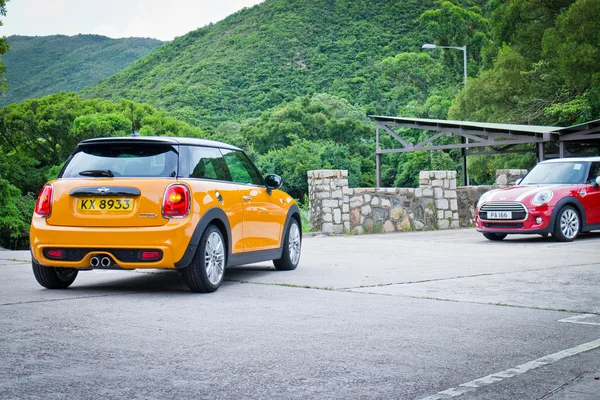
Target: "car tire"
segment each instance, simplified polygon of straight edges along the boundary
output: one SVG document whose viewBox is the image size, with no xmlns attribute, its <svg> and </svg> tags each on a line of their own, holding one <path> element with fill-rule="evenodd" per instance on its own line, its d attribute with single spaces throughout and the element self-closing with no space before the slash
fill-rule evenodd
<svg viewBox="0 0 600 400">
<path fill-rule="evenodd" d="M 227 258 L 227 253 L 224 239 L 220 230 L 214 225 L 209 225 L 204 232 L 201 238 L 195 255 L 190 265 L 182 271 L 184 280 L 186 284 L 192 292 L 199 293 L 210 293 L 216 291 L 221 285 L 224 278 L 224 274 Z"/>
<path fill-rule="evenodd" d="M 49 289 L 67 289 L 74 281 L 78 274 L 78 270 L 71 268 L 47 267 L 41 265 L 34 261 L 32 261 L 32 267 L 34 275 L 38 283 L 42 286 Z"/>
<path fill-rule="evenodd" d="M 299 262 L 301 253 L 301 246 L 302 238 L 298 222 L 292 218 L 285 234 L 283 246 L 282 257 L 279 259 L 273 261 L 274 265 L 277 270 L 294 270 L 297 266 Z"/>
<path fill-rule="evenodd" d="M 483 236 L 487 239 L 493 241 L 500 241 L 504 239 L 507 235 L 508 234 L 495 233 L 483 232 Z"/>
<path fill-rule="evenodd" d="M 560 209 L 556 216 L 554 230 L 552 234 L 556 241 L 563 242 L 569 242 L 574 240 L 577 236 L 581 228 L 581 221 L 578 213 L 572 206 L 566 205 Z"/>
</svg>

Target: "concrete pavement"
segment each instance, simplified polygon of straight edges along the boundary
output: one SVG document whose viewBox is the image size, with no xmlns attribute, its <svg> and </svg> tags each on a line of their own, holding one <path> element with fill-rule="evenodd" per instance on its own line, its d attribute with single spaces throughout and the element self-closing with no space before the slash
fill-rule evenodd
<svg viewBox="0 0 600 400">
<path fill-rule="evenodd" d="M 228 270 L 224 286 L 212 295 L 191 295 L 174 272 L 83 271 L 69 291 L 49 291 L 37 286 L 28 264 L 28 252 L 0 252 L 0 398 L 277 398 L 494 399 L 598 399 L 600 360 L 600 316 L 598 291 L 600 259 L 600 235 L 587 235 L 572 243 L 558 243 L 539 237 L 517 236 L 501 242 L 489 242 L 472 229 L 364 236 L 306 238 L 300 268 L 289 272 L 276 272 L 268 262 Z"/>
</svg>

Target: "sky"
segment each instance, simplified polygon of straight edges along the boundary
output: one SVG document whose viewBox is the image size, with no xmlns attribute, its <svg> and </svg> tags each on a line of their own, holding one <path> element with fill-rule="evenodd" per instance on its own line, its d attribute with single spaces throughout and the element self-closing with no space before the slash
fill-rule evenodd
<svg viewBox="0 0 600 400">
<path fill-rule="evenodd" d="M 20 35 L 29 36 L 42 36 L 58 34 L 70 35 L 85 34 L 98 34 L 113 38 L 134 37 L 148 37 L 167 41 L 213 22 L 219 21 L 231 14 L 245 7 L 250 7 L 264 0 L 96 0 L 9 0 L 6 5 L 7 15 L 2 18 L 3 25 L 0 29 L 0 36 Z"/>
</svg>

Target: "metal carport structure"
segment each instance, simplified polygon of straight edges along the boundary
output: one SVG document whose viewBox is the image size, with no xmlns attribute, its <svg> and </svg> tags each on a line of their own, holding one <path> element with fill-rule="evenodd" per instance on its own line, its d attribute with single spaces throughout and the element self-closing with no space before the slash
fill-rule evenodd
<svg viewBox="0 0 600 400">
<path fill-rule="evenodd" d="M 466 162 L 468 155 L 483 155 L 530 151 L 537 151 L 537 157 L 539 161 L 549 158 L 563 157 L 582 153 L 594 149 L 597 155 L 600 148 L 600 120 L 593 121 L 565 128 L 563 127 L 507 124 L 413 118 L 378 116 L 370 116 L 376 123 L 376 171 L 377 187 L 381 186 L 381 154 L 454 149 L 461 149 L 463 185 L 467 185 Z M 418 143 L 412 143 L 398 132 L 398 128 L 409 128 L 437 132 L 428 138 Z M 380 132 L 388 133 L 400 146 L 384 150 L 380 145 Z M 435 142 L 443 136 L 454 136 L 460 138 L 460 143 L 443 144 Z M 515 145 L 532 145 L 532 149 L 515 149 Z M 558 148 L 557 153 L 547 153 L 554 147 Z"/>
</svg>

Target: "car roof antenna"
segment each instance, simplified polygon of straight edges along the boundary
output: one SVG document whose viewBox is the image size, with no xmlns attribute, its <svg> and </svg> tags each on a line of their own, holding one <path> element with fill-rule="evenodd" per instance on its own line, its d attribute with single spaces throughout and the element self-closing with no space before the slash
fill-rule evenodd
<svg viewBox="0 0 600 400">
<path fill-rule="evenodd" d="M 136 131 L 133 131 L 130 135 L 130 137 L 138 137 L 142 136 Z"/>
</svg>

